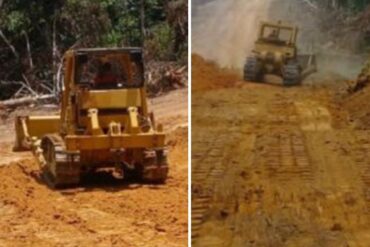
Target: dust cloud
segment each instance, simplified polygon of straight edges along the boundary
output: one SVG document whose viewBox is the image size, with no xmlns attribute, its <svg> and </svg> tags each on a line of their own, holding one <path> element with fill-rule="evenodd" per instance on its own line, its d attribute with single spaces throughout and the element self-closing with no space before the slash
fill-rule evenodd
<svg viewBox="0 0 370 247">
<path fill-rule="evenodd" d="M 193 51 L 205 58 L 216 62 L 220 67 L 236 68 L 240 68 L 244 62 L 246 56 L 250 51 L 256 38 L 259 22 L 264 20 L 267 16 L 268 10 L 271 0 L 231 0 L 227 1 L 223 0 L 215 0 L 211 1 L 195 1 L 193 6 L 192 43 Z"/>
<path fill-rule="evenodd" d="M 288 24 L 296 25 L 299 27 L 298 48 L 300 54 L 314 53 L 317 57 L 318 68 L 319 70 L 318 76 L 325 74 L 336 74 L 341 77 L 348 78 L 352 78 L 358 73 L 362 66 L 364 59 L 362 55 L 355 55 L 350 49 L 346 50 L 338 50 L 332 46 L 333 38 L 327 33 L 321 31 L 320 26 L 320 20 L 319 16 L 321 12 L 314 11 L 301 0 L 196 0 L 193 2 L 192 17 L 192 52 L 200 55 L 206 59 L 213 61 L 223 68 L 233 68 L 241 71 L 246 57 L 250 53 L 253 48 L 253 44 L 256 39 L 260 22 L 265 20 L 270 21 L 275 21 L 280 20 Z"/>
</svg>

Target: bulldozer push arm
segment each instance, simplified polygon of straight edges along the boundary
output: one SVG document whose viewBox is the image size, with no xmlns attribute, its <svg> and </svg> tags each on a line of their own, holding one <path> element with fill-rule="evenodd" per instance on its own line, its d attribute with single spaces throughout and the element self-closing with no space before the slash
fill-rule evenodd
<svg viewBox="0 0 370 247">
<path fill-rule="evenodd" d="M 162 148 L 165 144 L 165 134 L 160 132 L 156 133 L 151 132 L 147 133 L 140 133 L 140 129 L 138 121 L 138 112 L 136 107 L 129 107 L 128 112 L 129 116 L 126 124 L 127 128 L 124 132 L 121 131 L 121 127 L 119 123 L 111 122 L 109 126 L 108 134 L 104 134 L 99 124 L 98 117 L 98 109 L 92 109 L 88 110 L 89 114 L 89 121 L 87 135 L 68 135 L 65 139 L 67 151 L 88 150 L 104 150 L 126 148 Z"/>
<path fill-rule="evenodd" d="M 138 133 L 138 123 L 134 113 L 130 114 L 129 132 L 119 132 L 109 131 L 108 134 L 103 134 L 99 126 L 97 112 L 94 110 L 90 118 L 92 131 L 92 135 L 88 134 L 84 135 L 69 135 L 65 137 L 67 151 L 111 149 L 128 148 L 160 148 L 165 146 L 165 133 L 161 132 L 155 133 Z M 37 150 L 40 145 L 40 140 L 45 134 L 56 133 L 59 129 L 60 120 L 59 116 L 21 116 L 16 118 L 15 124 L 16 138 L 14 149 L 16 151 L 29 151 Z"/>
</svg>

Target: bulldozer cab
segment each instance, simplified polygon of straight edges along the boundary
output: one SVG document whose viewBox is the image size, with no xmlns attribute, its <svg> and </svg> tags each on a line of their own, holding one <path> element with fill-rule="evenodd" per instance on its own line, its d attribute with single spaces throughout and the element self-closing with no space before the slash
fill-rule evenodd
<svg viewBox="0 0 370 247">
<path fill-rule="evenodd" d="M 127 126 L 131 126 L 129 110 L 134 108 L 138 115 L 145 117 L 148 113 L 144 85 L 144 69 L 142 55 L 142 50 L 138 48 L 100 48 L 98 49 L 80 49 L 67 52 L 65 59 L 65 74 L 64 83 L 65 87 L 63 91 L 61 119 L 62 133 L 69 134 L 79 134 L 83 133 L 94 134 L 99 134 L 106 133 L 109 129 L 113 122 L 122 126 L 126 126 L 125 131 L 133 131 Z M 97 118 L 100 126 L 98 131 L 92 124 L 92 119 Z"/>
<path fill-rule="evenodd" d="M 76 85 L 81 87 L 88 86 L 93 90 L 106 89 L 135 88 L 143 87 L 144 79 L 143 64 L 141 50 L 137 49 L 99 49 L 101 50 L 93 49 L 85 49 L 83 50 L 77 50 L 75 54 L 76 58 L 75 61 L 75 76 L 74 81 Z"/>
<path fill-rule="evenodd" d="M 297 27 L 292 26 L 284 25 L 279 22 L 275 24 L 273 23 L 264 22 L 261 24 L 259 36 L 257 43 L 269 43 L 281 46 L 295 46 L 298 31 Z"/>
<path fill-rule="evenodd" d="M 266 54 L 275 54 L 274 57 L 283 57 L 289 59 L 295 59 L 297 52 L 296 43 L 298 31 L 298 28 L 294 26 L 285 25 L 280 22 L 275 23 L 265 22 L 261 22 L 260 28 L 257 41 L 255 43 L 254 52 L 263 56 L 266 56 Z"/>
</svg>

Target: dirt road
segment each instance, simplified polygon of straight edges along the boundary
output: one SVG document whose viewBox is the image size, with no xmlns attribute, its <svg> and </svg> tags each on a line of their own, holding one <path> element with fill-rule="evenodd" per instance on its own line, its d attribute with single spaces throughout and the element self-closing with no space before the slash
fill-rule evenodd
<svg viewBox="0 0 370 247">
<path fill-rule="evenodd" d="M 208 90 L 204 83 L 212 84 L 212 74 L 198 80 L 199 71 L 194 71 L 193 84 L 202 83 L 192 94 L 192 232 L 194 246 L 231 246 L 235 247 L 258 246 L 326 246 L 353 246 L 370 247 L 370 128 L 355 129 L 350 121 L 350 115 L 345 108 L 338 105 L 333 89 L 305 86 L 288 88 L 272 85 L 248 83 L 237 81 L 231 84 Z"/>
<path fill-rule="evenodd" d="M 164 96 L 150 100 L 153 109 L 157 113 L 157 119 L 165 124 L 165 128 L 169 131 L 168 143 L 169 147 L 170 175 L 166 184 L 157 186 L 138 184 L 129 184 L 116 180 L 109 174 L 99 174 L 85 181 L 84 185 L 78 188 L 59 191 L 52 191 L 41 182 L 38 166 L 31 156 L 27 153 L 15 154 L 11 152 L 11 142 L 13 135 L 10 124 L 12 119 L 6 120 L 0 129 L 3 137 L 0 143 L 0 180 L 0 246 L 145 246 L 187 246 L 187 173 L 188 169 L 187 152 L 187 109 L 187 90 L 178 90 Z"/>
</svg>

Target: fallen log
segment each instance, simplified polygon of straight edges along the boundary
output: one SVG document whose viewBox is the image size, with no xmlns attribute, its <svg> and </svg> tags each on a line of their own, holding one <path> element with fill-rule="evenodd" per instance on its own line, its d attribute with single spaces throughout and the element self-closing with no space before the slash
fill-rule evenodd
<svg viewBox="0 0 370 247">
<path fill-rule="evenodd" d="M 173 62 L 152 62 L 147 65 L 146 75 L 147 89 L 150 97 L 161 95 L 164 91 L 165 92 L 179 88 L 186 87 L 187 85 L 187 66 L 181 66 Z"/>
<path fill-rule="evenodd" d="M 1 101 L 0 102 L 0 109 L 3 108 L 12 108 L 24 105 L 35 103 L 42 100 L 47 100 L 54 99 L 55 97 L 55 95 L 51 94 L 46 94 L 48 95 L 30 96 L 29 96 L 17 99 L 12 99 Z"/>
</svg>

